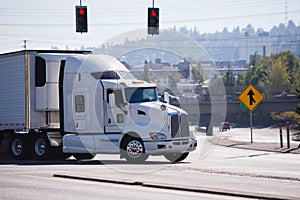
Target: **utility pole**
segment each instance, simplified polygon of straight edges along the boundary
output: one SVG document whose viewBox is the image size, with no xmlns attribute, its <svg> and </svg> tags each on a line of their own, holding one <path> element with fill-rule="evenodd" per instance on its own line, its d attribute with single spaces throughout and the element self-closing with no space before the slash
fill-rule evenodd
<svg viewBox="0 0 300 200">
<path fill-rule="evenodd" d="M 286 26 L 288 23 L 288 4 L 287 0 L 285 0 L 285 18 Z"/>
<path fill-rule="evenodd" d="M 23 40 L 24 45 L 22 46 L 24 49 L 25 51 L 27 48 L 27 40 Z"/>
</svg>

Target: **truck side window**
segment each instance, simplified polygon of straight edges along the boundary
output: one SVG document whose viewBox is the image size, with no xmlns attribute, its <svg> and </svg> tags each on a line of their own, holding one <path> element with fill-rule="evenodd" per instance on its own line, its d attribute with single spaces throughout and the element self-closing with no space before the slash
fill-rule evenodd
<svg viewBox="0 0 300 200">
<path fill-rule="evenodd" d="M 120 76 L 114 71 L 106 71 L 102 72 L 95 72 L 90 74 L 94 77 L 94 78 L 98 80 L 101 79 L 120 79 Z"/>
<path fill-rule="evenodd" d="M 115 102 L 118 107 L 120 107 L 124 105 L 123 97 L 122 94 L 121 90 L 116 90 L 114 91 L 115 97 L 115 101 L 117 102 Z"/>
<path fill-rule="evenodd" d="M 84 95 L 76 95 L 75 98 L 75 111 L 80 113 L 85 112 L 85 102 Z"/>
<path fill-rule="evenodd" d="M 35 87 L 43 87 L 45 85 L 46 81 L 46 63 L 44 59 L 40 57 L 36 57 L 35 64 L 36 62 L 35 67 Z"/>
</svg>

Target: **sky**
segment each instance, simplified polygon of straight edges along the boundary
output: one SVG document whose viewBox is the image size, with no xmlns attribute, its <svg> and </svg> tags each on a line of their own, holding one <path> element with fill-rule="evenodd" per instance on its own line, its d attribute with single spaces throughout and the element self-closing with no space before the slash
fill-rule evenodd
<svg viewBox="0 0 300 200">
<path fill-rule="evenodd" d="M 82 0 L 82 5 L 88 6 L 88 33 L 79 34 L 75 32 L 75 6 L 80 4 L 80 0 L 0 0 L 0 53 L 10 52 L 23 49 L 23 41 L 27 40 L 27 49 L 51 49 L 52 46 L 56 46 L 62 49 L 79 49 L 83 46 L 88 47 L 97 47 L 106 41 L 120 34 L 130 31 L 141 29 L 146 29 L 147 23 L 147 8 L 152 6 L 152 0 L 111 0 L 107 1 L 99 0 Z M 175 25 L 177 28 L 185 26 L 190 29 L 196 28 L 201 33 L 213 33 L 217 31 L 221 32 L 225 26 L 230 31 L 238 26 L 242 29 L 251 24 L 255 29 L 262 28 L 268 32 L 273 26 L 277 26 L 281 23 L 286 24 L 288 20 L 293 20 L 296 25 L 300 26 L 300 0 L 200 0 L 186 0 L 182 1 L 168 0 L 154 0 L 154 6 L 160 8 L 160 30 L 173 28 Z"/>
</svg>

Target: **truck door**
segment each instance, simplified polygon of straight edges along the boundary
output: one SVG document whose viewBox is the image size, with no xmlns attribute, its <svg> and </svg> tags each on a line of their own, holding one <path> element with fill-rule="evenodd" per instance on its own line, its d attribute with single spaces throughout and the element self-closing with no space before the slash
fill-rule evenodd
<svg viewBox="0 0 300 200">
<path fill-rule="evenodd" d="M 125 123 L 125 115 L 123 109 L 122 111 L 122 106 L 124 106 L 124 104 L 121 90 L 109 89 L 108 88 L 105 92 L 104 111 L 104 124 L 105 122 L 104 130 L 104 134 L 100 135 L 97 135 L 96 141 L 97 149 L 105 153 L 118 153 L 119 151 L 119 141 L 121 137 L 121 130 Z"/>
</svg>

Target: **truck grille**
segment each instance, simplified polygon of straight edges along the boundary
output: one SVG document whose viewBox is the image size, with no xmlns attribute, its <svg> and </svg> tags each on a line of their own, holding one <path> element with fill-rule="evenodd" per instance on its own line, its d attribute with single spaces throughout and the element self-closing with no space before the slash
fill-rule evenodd
<svg viewBox="0 0 300 200">
<path fill-rule="evenodd" d="M 176 114 L 176 115 L 171 116 L 171 134 L 172 138 L 185 137 L 189 137 L 189 129 L 188 116 L 183 114 L 181 115 Z"/>
</svg>

